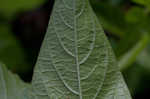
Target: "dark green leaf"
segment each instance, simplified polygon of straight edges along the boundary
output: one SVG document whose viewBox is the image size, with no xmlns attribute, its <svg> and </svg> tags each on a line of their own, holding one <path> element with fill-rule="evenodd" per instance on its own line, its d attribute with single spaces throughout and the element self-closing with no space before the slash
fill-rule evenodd
<svg viewBox="0 0 150 99">
<path fill-rule="evenodd" d="M 96 12 L 96 16 L 97 15 L 99 20 L 103 22 L 102 23 L 104 28 L 105 29 L 110 32 L 120 37 L 124 36 L 125 32 L 126 23 L 125 20 L 125 16 L 124 18 L 125 14 L 121 10 L 119 7 L 110 5 L 111 4 L 100 2 L 102 1 L 95 0 L 91 0 L 91 3 L 95 12 Z"/>
<path fill-rule="evenodd" d="M 27 62 L 25 54 L 23 48 L 21 46 L 20 42 L 17 41 L 17 40 L 12 33 L 10 28 L 9 25 L 0 25 L 0 61 L 1 61 L 6 64 L 7 67 L 13 71 L 16 72 L 22 73 L 26 71 L 31 67 L 28 66 L 28 62 Z"/>
<path fill-rule="evenodd" d="M 122 71 L 125 69 L 126 69 L 130 66 L 132 66 L 132 65 L 136 60 L 137 58 L 144 49 L 144 47 L 145 49 L 149 42 L 149 35 L 144 35 L 138 43 L 131 49 L 122 56 L 121 57 L 119 62 L 119 66 Z M 143 58 L 142 56 L 141 58 Z"/>
</svg>

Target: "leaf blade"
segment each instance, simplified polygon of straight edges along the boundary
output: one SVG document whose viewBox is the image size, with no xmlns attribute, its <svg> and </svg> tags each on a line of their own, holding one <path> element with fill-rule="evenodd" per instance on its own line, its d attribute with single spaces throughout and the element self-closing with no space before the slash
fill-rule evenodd
<svg viewBox="0 0 150 99">
<path fill-rule="evenodd" d="M 99 24 L 97 19 L 90 6 L 88 0 L 56 0 L 52 16 L 51 17 L 51 21 L 48 28 L 43 45 L 41 49 L 35 69 L 32 84 L 33 86 L 32 91 L 33 89 L 32 99 L 36 98 L 37 99 L 47 99 L 51 98 L 58 99 L 100 99 L 111 99 L 116 96 L 118 99 L 126 98 L 124 99 L 131 99 L 127 88 L 124 82 L 121 74 L 119 71 L 114 55 L 106 37 L 104 34 L 103 30 Z M 114 89 L 117 91 L 122 90 L 123 92 L 119 94 L 114 91 Z M 124 83 L 119 83 L 115 81 L 123 82 Z M 119 86 L 116 88 L 113 86 Z M 123 90 L 127 93 L 126 95 Z M 121 89 L 120 87 L 121 84 Z"/>
</svg>

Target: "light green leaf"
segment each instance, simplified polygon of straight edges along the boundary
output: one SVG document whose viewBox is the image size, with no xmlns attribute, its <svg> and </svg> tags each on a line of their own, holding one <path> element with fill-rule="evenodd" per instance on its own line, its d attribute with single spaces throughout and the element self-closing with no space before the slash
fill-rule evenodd
<svg viewBox="0 0 150 99">
<path fill-rule="evenodd" d="M 94 13 L 89 4 L 88 0 L 56 0 L 55 2 L 54 9 L 52 14 L 51 19 L 47 32 L 35 69 L 32 84 L 32 95 L 30 99 L 131 99 L 130 95 L 122 76 L 117 65 L 115 58 L 109 43 Z"/>
<path fill-rule="evenodd" d="M 144 5 L 150 7 L 150 0 L 132 0 L 133 2 Z"/>
<path fill-rule="evenodd" d="M 25 96 L 25 95 L 27 91 L 27 89 L 29 86 L 30 85 L 26 84 L 21 80 L 20 79 L 17 75 L 15 75 L 7 70 L 5 66 L 2 64 L 0 64 L 0 99 L 27 99 Z"/>
<path fill-rule="evenodd" d="M 14 14 L 23 10 L 23 11 L 26 10 L 33 8 L 35 8 L 41 5 L 44 1 L 45 0 L 0 0 L 0 11 L 5 17 L 12 18 L 13 15 L 14 17 Z"/>
</svg>

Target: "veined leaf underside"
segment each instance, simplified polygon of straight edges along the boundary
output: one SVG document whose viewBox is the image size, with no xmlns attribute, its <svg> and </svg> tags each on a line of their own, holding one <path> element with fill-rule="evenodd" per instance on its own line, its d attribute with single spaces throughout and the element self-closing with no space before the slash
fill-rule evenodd
<svg viewBox="0 0 150 99">
<path fill-rule="evenodd" d="M 101 27 L 98 22 L 97 19 L 90 6 L 88 0 L 56 0 L 50 23 L 40 53 L 35 69 L 34 73 L 33 82 L 33 86 L 32 99 L 131 99 L 127 89 L 120 72 L 118 70 L 116 64 L 115 58 L 108 42 Z M 117 93 L 120 89 L 122 92 Z"/>
</svg>

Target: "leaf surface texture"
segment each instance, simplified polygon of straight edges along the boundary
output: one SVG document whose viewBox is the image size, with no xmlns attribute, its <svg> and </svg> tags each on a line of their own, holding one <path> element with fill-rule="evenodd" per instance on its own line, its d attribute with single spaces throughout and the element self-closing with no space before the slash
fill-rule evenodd
<svg viewBox="0 0 150 99">
<path fill-rule="evenodd" d="M 122 76 L 117 65 L 114 55 L 107 39 L 90 5 L 88 0 L 55 0 L 55 4 L 49 25 L 47 31 L 36 65 L 33 78 L 32 85 L 32 90 L 31 99 L 131 99 L 130 95 Z"/>
</svg>

